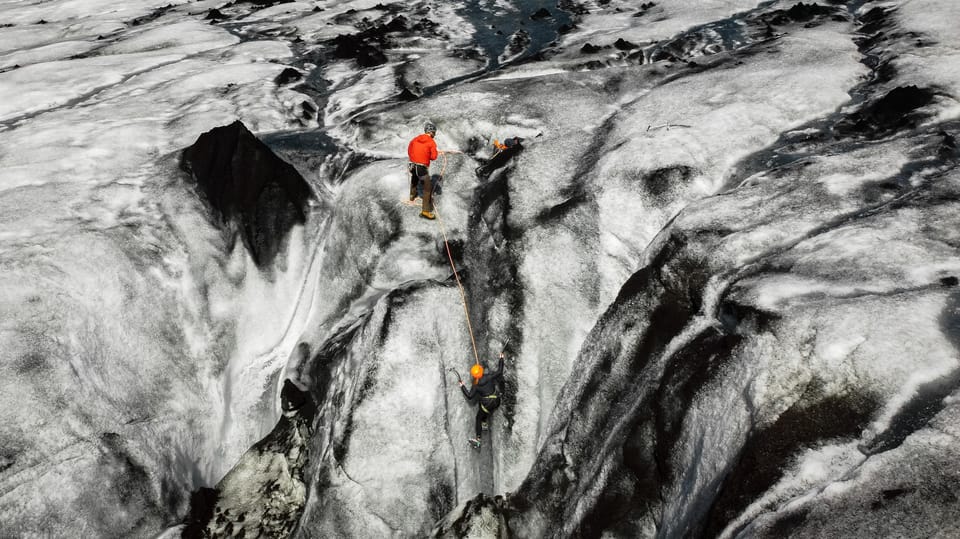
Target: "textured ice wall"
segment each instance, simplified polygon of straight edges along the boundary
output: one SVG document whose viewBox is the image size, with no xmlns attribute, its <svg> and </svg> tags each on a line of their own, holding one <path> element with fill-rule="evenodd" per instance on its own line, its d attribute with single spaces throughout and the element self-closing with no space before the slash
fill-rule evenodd
<svg viewBox="0 0 960 539">
<path fill-rule="evenodd" d="M 599 62 L 560 45 L 553 61 L 521 65 L 400 106 L 374 98 L 397 91 L 385 66 L 368 76 L 341 79 L 327 110 L 331 134 L 360 160 L 376 161 L 336 180 L 337 225 L 361 235 L 326 240 L 327 268 L 341 285 L 323 293 L 339 300 L 319 302 L 315 327 L 304 338 L 321 349 L 295 359 L 289 370 L 314 389 L 321 408 L 320 439 L 310 448 L 317 461 L 299 535 L 424 534 L 427 521 L 453 504 L 465 508 L 442 522 L 439 533 L 490 533 L 499 526 L 523 535 L 617 533 L 626 535 L 720 533 L 783 467 L 782 460 L 747 476 L 745 488 L 718 495 L 728 476 L 780 431 L 765 431 L 737 403 L 747 388 L 720 382 L 737 376 L 731 354 L 755 370 L 780 376 L 745 343 L 762 323 L 726 304 L 732 272 L 798 228 L 818 227 L 831 200 L 799 192 L 808 168 L 756 198 L 728 190 L 759 172 L 796 161 L 794 140 L 814 139 L 804 151 L 842 154 L 826 168 L 827 184 L 839 186 L 872 150 L 845 145 L 823 151 L 815 134 L 873 118 L 868 108 L 840 116 L 836 111 L 873 90 L 858 86 L 871 65 L 866 47 L 855 38 L 858 21 L 842 8 L 771 4 L 698 26 L 660 43 L 628 44 L 620 27 L 599 36 L 613 43 Z M 457 296 L 435 280 L 446 272 L 433 227 L 390 202 L 405 191 L 401 160 L 406 142 L 427 118 L 440 122 L 439 146 L 467 152 L 450 157 L 446 170 L 447 190 L 440 207 L 465 276 L 472 318 L 481 332 L 480 353 L 488 358 L 507 341 L 516 360 L 509 368 L 506 402 L 493 424 L 491 452 L 474 455 L 454 441 L 469 432 L 469 416 L 454 386 L 440 384 L 440 374 L 418 376 L 417 403 L 398 402 L 396 370 L 383 375 L 376 367 L 387 360 L 414 372 L 436 368 L 431 352 L 469 366 L 464 329 L 453 309 L 437 319 L 438 306 L 408 299 L 443 286 L 446 310 Z M 786 457 L 819 437 L 848 434 L 875 409 L 868 397 L 799 395 L 759 375 L 759 402 L 798 398 L 795 408 L 763 410 L 789 428 L 797 421 L 809 427 L 778 449 Z M 512 135 L 527 139 L 520 159 L 486 178 L 470 173 L 487 154 L 488 140 Z M 786 200 L 766 213 L 745 237 L 726 238 L 724 218 L 739 222 L 772 200 Z M 460 335 L 427 350 L 396 335 L 418 334 L 431 325 L 438 335 Z M 598 11 L 634 30 L 616 5 Z M 792 350 L 796 345 L 785 335 L 763 350 Z M 849 408 L 853 419 L 826 429 L 824 423 Z M 475 489 L 490 494 L 514 493 L 498 501 L 482 496 L 466 502 Z M 904 164 L 904 154 L 883 150 L 884 162 Z M 828 354 L 844 354 L 845 347 L 824 344 Z M 689 214 L 708 224 L 685 228 Z M 810 213 L 788 199 L 795 191 Z M 348 66 L 332 65 L 331 73 L 349 73 Z M 405 274 L 418 282 L 397 288 Z M 415 428 L 397 415 L 415 418 Z M 351 82 L 364 91 L 350 95 Z M 584 37 L 574 30 L 570 44 Z"/>
<path fill-rule="evenodd" d="M 871 74 L 851 89 L 853 103 L 816 121 L 786 131 L 774 145 L 737 163 L 722 179 L 731 187 L 720 195 L 688 204 L 646 251 L 643 268 L 629 278 L 585 342 L 578 359 L 584 370 L 564 386 L 550 434 L 524 484 L 504 500 L 474 499 L 474 507 L 498 508 L 511 532 L 523 536 L 558 535 L 691 536 L 797 537 L 955 534 L 957 470 L 948 463 L 956 452 L 949 433 L 958 379 L 955 287 L 958 258 L 956 240 L 956 86 L 910 87 L 911 81 L 949 78 L 957 41 L 918 13 L 941 6 L 863 6 L 855 13 L 862 35 L 854 39 Z M 469 504 L 458 518 L 448 518 L 440 530 L 455 533 L 481 517 Z M 917 47 L 925 60 L 914 63 L 907 59 Z"/>
<path fill-rule="evenodd" d="M 5 4 L 0 10 L 0 148 L 0 274 L 2 419 L 0 423 L 0 530 L 11 536 L 148 536 L 184 515 L 190 490 L 217 481 L 249 446 L 272 428 L 280 411 L 275 409 L 275 379 L 291 351 L 280 340 L 292 316 L 305 265 L 303 226 L 292 234 L 292 248 L 267 280 L 242 248 L 231 252 L 176 166 L 176 154 L 204 131 L 239 118 L 255 129 L 280 129 L 298 120 L 283 102 L 301 95 L 272 83 L 283 67 L 273 61 L 291 57 L 290 46 L 274 42 L 239 44 L 240 38 L 201 19 L 212 3 L 142 2 L 58 2 Z"/>
<path fill-rule="evenodd" d="M 891 515 L 904 535 L 929 535 L 955 518 L 953 288 L 955 274 L 956 47 L 950 2 L 847 6 L 728 2 L 563 2 L 574 22 L 550 49 L 485 76 L 480 66 L 525 59 L 516 45 L 539 39 L 533 26 L 566 19 L 551 2 L 387 3 L 359 1 L 220 6 L 216 2 L 108 4 L 85 20 L 71 3 L 4 7 L 13 27 L 0 28 L 3 148 L 4 215 L 4 295 L 7 410 L 0 467 L 2 523 L 16 522 L 21 533 L 146 535 L 184 515 L 187 491 L 223 479 L 203 530 L 289 530 L 301 537 L 408 535 L 442 535 L 867 535 Z M 264 279 L 242 249 L 229 252 L 193 195 L 176 183 L 170 155 L 210 128 L 238 118 L 306 172 L 321 200 L 273 279 Z M 473 417 L 446 368 L 466 369 L 473 359 L 459 301 L 434 224 L 402 205 L 405 144 L 428 118 L 440 124 L 439 146 L 465 152 L 450 157 L 439 211 L 464 280 L 482 358 L 508 347 L 507 391 L 482 453 L 466 447 Z M 318 408 L 314 421 L 286 417 L 258 444 L 280 415 L 275 390 L 286 376 L 309 391 Z M 489 154 L 490 138 L 525 137 L 521 156 L 486 178 L 472 172 Z M 274 84 L 285 61 L 299 69 L 305 85 Z M 325 123 L 322 135 L 300 129 L 316 119 Z M 102 504 L 89 504 L 88 492 L 106 488 Z"/>
</svg>

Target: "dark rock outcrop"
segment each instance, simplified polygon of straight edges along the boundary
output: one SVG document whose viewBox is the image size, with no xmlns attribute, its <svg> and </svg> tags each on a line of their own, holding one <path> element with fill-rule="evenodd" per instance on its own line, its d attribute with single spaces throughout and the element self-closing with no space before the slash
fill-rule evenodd
<svg viewBox="0 0 960 539">
<path fill-rule="evenodd" d="M 530 19 L 535 20 L 541 20 L 546 19 L 552 17 L 550 11 L 545 8 L 540 8 L 540 9 L 531 15 L 530 14 Z"/>
<path fill-rule="evenodd" d="M 292 532 L 304 509 L 305 471 L 310 454 L 308 443 L 316 407 L 309 393 L 299 388 L 289 380 L 285 380 L 281 393 L 281 402 L 283 414 L 272 431 L 243 455 L 239 463 L 213 488 L 202 488 L 192 493 L 189 513 L 182 534 L 183 539 L 213 537 L 287 537 Z"/>
<path fill-rule="evenodd" d="M 312 194 L 309 185 L 293 166 L 278 157 L 240 122 L 236 121 L 232 124 L 215 128 L 201 135 L 194 144 L 184 150 L 181 159 L 181 168 L 191 174 L 202 194 L 227 227 L 227 233 L 235 233 L 234 225 L 238 228 L 241 238 L 259 267 L 268 266 L 279 252 L 286 235 L 293 226 L 305 222 L 307 203 Z"/>
<path fill-rule="evenodd" d="M 430 537 L 441 538 L 453 538 L 478 536 L 491 537 L 509 537 L 509 531 L 504 515 L 505 509 L 504 500 L 501 496 L 489 497 L 481 493 L 476 497 L 466 502 L 462 513 L 455 515 L 438 523 L 432 532 Z"/>
<path fill-rule="evenodd" d="M 362 31 L 354 34 L 339 35 L 330 42 L 334 46 L 333 55 L 339 58 L 355 58 L 361 67 L 373 67 L 384 64 L 388 60 L 383 50 L 391 45 L 388 34 L 410 31 L 424 31 L 428 29 L 423 26 L 436 23 L 425 19 L 420 21 L 411 28 L 408 19 L 402 15 L 393 18 L 387 22 L 369 26 Z"/>
<path fill-rule="evenodd" d="M 929 104 L 933 100 L 934 94 L 931 90 L 913 85 L 895 88 L 880 98 L 870 103 L 838 124 L 837 129 L 841 134 L 858 134 L 878 136 L 902 129 L 913 127 L 922 116 L 916 110 Z"/>
<path fill-rule="evenodd" d="M 506 49 L 506 55 L 513 56 L 520 54 L 530 45 L 531 41 L 530 33 L 522 29 L 516 32 L 511 36 Z"/>
<path fill-rule="evenodd" d="M 768 22 L 773 25 L 787 25 L 796 22 L 809 22 L 815 19 L 836 13 L 837 9 L 813 3 L 809 4 L 805 4 L 801 2 L 792 6 L 787 10 L 778 10 L 773 12 L 773 16 Z"/>
<path fill-rule="evenodd" d="M 222 20 L 227 18 L 227 16 L 219 10 L 213 7 L 207 14 L 204 18 L 206 20 L 217 21 Z"/>
<path fill-rule="evenodd" d="M 361 34 L 353 34 L 351 35 L 339 35 L 332 41 L 335 46 L 333 54 L 339 58 L 355 58 L 361 67 L 372 67 L 386 63 L 387 59 L 381 48 L 376 42 L 367 40 Z"/>
<path fill-rule="evenodd" d="M 287 67 L 273 80 L 278 85 L 283 85 L 298 81 L 302 79 L 302 74 L 297 70 L 293 68 Z"/>
<path fill-rule="evenodd" d="M 219 492 L 215 489 L 206 487 L 202 487 L 191 494 L 189 512 L 185 520 L 185 525 L 181 533 L 184 538 L 202 537 L 206 524 L 212 520 L 219 496 Z"/>
<path fill-rule="evenodd" d="M 149 14 L 133 19 L 130 23 L 131 26 L 138 26 L 155 20 L 162 16 L 175 7 L 171 4 L 168 4 L 161 7 L 156 8 Z M 39 24 L 43 24 L 46 22 L 41 20 Z"/>
<path fill-rule="evenodd" d="M 580 52 L 587 54 L 593 54 L 598 52 L 601 50 L 601 46 L 594 45 L 588 42 L 581 47 Z"/>
</svg>

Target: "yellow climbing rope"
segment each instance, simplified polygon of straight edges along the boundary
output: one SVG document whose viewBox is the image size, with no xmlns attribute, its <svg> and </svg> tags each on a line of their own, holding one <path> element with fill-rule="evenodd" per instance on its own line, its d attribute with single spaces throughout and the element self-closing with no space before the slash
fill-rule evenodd
<svg viewBox="0 0 960 539">
<path fill-rule="evenodd" d="M 460 292 L 468 328 L 475 358 L 475 365 L 479 365 L 479 358 L 473 332 L 463 285 L 460 279 L 453 260 L 448 241 L 443 224 L 442 219 L 435 206 L 434 211 L 437 217 L 437 221 L 444 241 L 446 252 Z"/>
<path fill-rule="evenodd" d="M 467 324 L 475 359 L 475 365 L 479 365 L 479 358 L 474 335 L 468 309 L 465 291 L 454 263 L 442 219 L 435 206 L 434 211 L 437 218 L 437 222 L 441 232 L 449 262 L 453 271 L 455 278 L 461 297 Z M 438 152 L 443 158 L 440 176 L 443 176 L 447 167 L 447 153 L 463 153 L 455 150 L 447 150 Z"/>
</svg>

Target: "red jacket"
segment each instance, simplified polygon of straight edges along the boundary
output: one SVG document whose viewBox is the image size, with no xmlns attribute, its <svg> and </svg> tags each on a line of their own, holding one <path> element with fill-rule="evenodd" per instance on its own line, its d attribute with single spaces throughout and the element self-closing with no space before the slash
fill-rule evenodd
<svg viewBox="0 0 960 539">
<path fill-rule="evenodd" d="M 411 162 L 427 166 L 438 157 L 438 152 L 436 144 L 433 138 L 429 135 L 425 133 L 414 138 L 408 145 L 408 157 Z"/>
</svg>

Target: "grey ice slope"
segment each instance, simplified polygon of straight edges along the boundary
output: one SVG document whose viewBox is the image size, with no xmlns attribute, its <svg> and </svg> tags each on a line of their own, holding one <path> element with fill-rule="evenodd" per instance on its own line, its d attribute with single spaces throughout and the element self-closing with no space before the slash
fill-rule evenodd
<svg viewBox="0 0 960 539">
<path fill-rule="evenodd" d="M 957 231 L 958 6 L 951 0 L 875 3 L 561 1 L 470 2 L 275 2 L 53 1 L 3 4 L 0 31 L 0 309 L 0 529 L 15 536 L 149 536 L 265 534 L 304 537 L 470 536 L 567 537 L 957 536 Z M 271 268 L 230 242 L 171 161 L 206 130 L 238 120 L 297 169 L 318 198 L 273 221 L 286 237 L 269 248 Z M 464 152 L 448 158 L 439 212 L 464 282 L 482 360 L 508 347 L 506 395 L 481 458 L 465 445 L 475 411 L 463 401 L 449 368 L 465 371 L 473 361 L 471 341 L 437 228 L 397 201 L 405 190 L 405 144 L 428 119 L 438 123 L 440 147 Z M 490 155 L 491 138 L 524 137 L 524 152 L 487 176 L 473 173 Z M 282 388 L 298 387 L 298 406 L 285 405 Z"/>
<path fill-rule="evenodd" d="M 444 396 L 425 399 L 441 410 L 422 408 L 427 421 L 414 430 L 391 428 L 390 400 L 394 379 L 378 372 L 393 336 L 438 315 L 396 297 L 378 304 L 385 314 L 363 322 L 361 333 L 340 333 L 337 355 L 317 354 L 313 364 L 336 365 L 338 385 L 363 389 L 351 400 L 329 398 L 332 387 L 321 381 L 320 404 L 346 420 L 320 422 L 333 437 L 325 456 L 298 534 L 425 533 L 427 522 L 452 504 L 460 505 L 432 530 L 437 535 L 598 536 L 873 535 L 891 515 L 902 522 L 894 533 L 924 536 L 955 520 L 956 467 L 928 467 L 918 475 L 894 471 L 912 468 L 915 459 L 947 463 L 956 455 L 949 438 L 928 427 L 949 420 L 957 377 L 953 286 L 957 285 L 954 205 L 957 193 L 955 121 L 935 119 L 954 100 L 952 91 L 912 81 L 896 72 L 898 53 L 934 39 L 901 29 L 897 11 L 887 7 L 765 6 L 716 23 L 709 23 L 644 49 L 623 39 L 606 61 L 584 63 L 562 50 L 552 60 L 588 68 L 582 96 L 562 78 L 545 80 L 534 90 L 527 81 L 476 82 L 472 87 L 510 95 L 510 102 L 469 104 L 470 117 L 491 117 L 496 108 L 540 119 L 549 131 L 573 131 L 607 100 L 619 105 L 584 142 L 547 139 L 524 154 L 522 161 L 476 183 L 468 197 L 462 254 L 473 318 L 522 344 L 539 363 L 538 383 L 531 384 L 521 363 L 508 378 L 513 401 L 503 407 L 492 469 L 456 449 L 465 415 L 444 383 L 444 347 L 425 347 L 441 359 L 432 378 Z M 644 141 L 668 156 L 658 167 L 629 153 L 642 148 L 627 135 L 667 127 L 667 140 L 699 139 L 698 126 L 650 123 L 644 131 L 630 122 L 650 119 L 648 105 L 695 87 L 697 78 L 760 85 L 753 94 L 788 109 L 809 94 L 790 94 L 761 76 L 771 54 L 817 76 L 816 66 L 830 61 L 804 47 L 804 40 L 831 43 L 840 35 L 867 69 L 861 81 L 847 87 L 850 97 L 816 116 L 803 108 L 771 142 L 726 162 L 722 143 L 687 161 L 655 138 Z M 604 195 L 617 189 L 652 213 L 634 223 L 663 227 L 647 246 L 642 233 L 617 237 L 637 250 L 623 257 L 640 266 L 604 304 L 610 272 L 604 226 L 620 227 Z M 589 269 L 573 277 L 573 298 L 541 286 L 567 272 L 567 264 L 535 265 L 537 251 L 571 231 L 574 238 L 603 244 L 601 252 L 579 242 L 564 254 Z M 539 340 L 544 326 L 560 328 L 581 317 L 593 324 L 564 379 L 550 379 L 551 372 L 567 372 Z M 387 137 L 396 118 L 380 109 L 364 119 L 360 145 L 378 147 Z M 454 93 L 399 110 L 403 119 L 422 109 L 447 110 L 463 106 Z M 655 62 L 637 83 L 625 78 L 634 65 L 653 60 L 682 63 L 670 70 Z M 522 469 L 533 443 L 539 448 L 524 482 L 505 476 L 506 470 Z M 428 461 L 392 444 L 423 437 Z M 542 92 L 561 94 L 579 110 L 550 107 Z M 536 308 L 539 301 L 581 309 L 547 316 Z M 394 474 L 392 457 L 418 462 L 413 474 Z M 385 444 L 386 458 L 373 456 L 357 438 Z M 743 113 L 740 123 L 720 124 L 733 137 L 754 119 Z M 445 125 L 452 138 L 469 136 L 470 129 L 452 120 Z M 697 200 L 702 181 L 713 180 L 718 194 Z M 431 360 L 409 358 L 403 368 L 428 369 Z M 378 419 L 357 411 L 368 408 L 388 416 Z M 707 106 L 707 122 L 719 119 Z M 837 63 L 835 77 L 850 67 Z M 685 110 L 695 118 L 697 101 Z"/>
<path fill-rule="evenodd" d="M 700 537 L 951 536 L 958 533 L 957 398 L 960 385 L 957 256 L 960 173 L 957 169 L 956 120 L 930 121 L 936 110 L 917 111 L 932 103 L 955 104 L 955 91 L 914 86 L 898 72 L 899 54 L 937 39 L 903 29 L 897 8 L 868 6 L 859 10 L 860 48 L 873 71 L 865 83 L 851 90 L 855 101 L 838 113 L 785 133 L 777 143 L 740 163 L 723 193 L 687 206 L 648 248 L 644 267 L 629 279 L 586 340 L 578 359 L 583 371 L 566 382 L 549 434 L 524 485 L 504 498 L 472 500 L 458 519 L 452 517 L 436 531 L 456 535 L 498 514 L 506 530 L 519 536 L 621 536 Z M 887 155 L 903 155 L 897 168 L 876 170 Z M 850 182 L 852 171 L 871 171 L 869 179 Z"/>
</svg>

